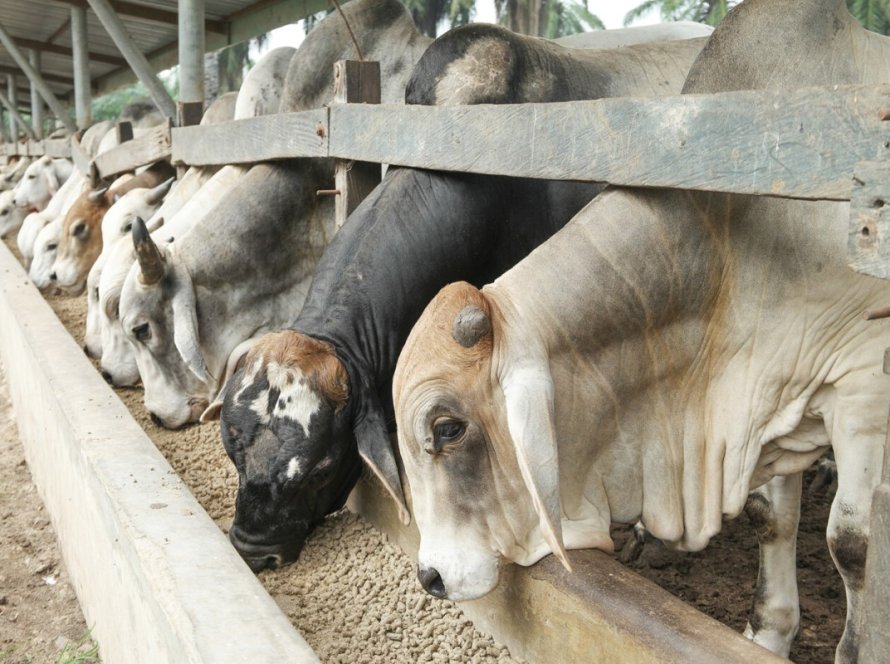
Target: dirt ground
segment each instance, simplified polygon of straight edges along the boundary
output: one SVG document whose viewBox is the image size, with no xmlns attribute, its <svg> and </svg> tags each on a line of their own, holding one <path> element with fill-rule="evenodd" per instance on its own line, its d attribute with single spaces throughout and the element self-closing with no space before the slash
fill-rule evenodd
<svg viewBox="0 0 890 664">
<path fill-rule="evenodd" d="M 433 600 L 420 591 L 409 559 L 362 519 L 345 511 L 330 517 L 311 539 L 297 565 L 260 574 L 261 581 L 324 662 L 513 662 L 507 650 L 476 630 L 455 604 Z M 758 554 L 754 532 L 744 515 L 727 525 L 706 551 L 694 554 L 673 553 L 656 544 L 647 545 L 641 558 L 629 566 L 705 613 L 739 631 L 744 628 L 756 578 Z M 831 493 L 805 495 L 798 549 L 798 567 L 801 592 L 801 630 L 790 657 L 800 664 L 832 663 L 834 648 L 842 631 L 845 602 L 843 587 L 828 554 L 824 536 Z M 217 425 L 205 425 L 174 432 L 159 429 L 149 421 L 141 403 L 141 389 L 117 390 L 120 397 L 223 531 L 231 523 L 237 479 L 220 445 Z M 85 298 L 50 297 L 49 302 L 77 340 L 82 343 Z M 629 536 L 629 528 L 619 526 L 614 533 L 618 550 Z"/>
<path fill-rule="evenodd" d="M 4 664 L 24 664 L 32 662 L 55 662 L 67 644 L 79 642 L 87 632 L 87 627 L 61 557 L 49 519 L 31 478 L 18 437 L 3 368 L 0 364 L 0 661 Z"/>
</svg>

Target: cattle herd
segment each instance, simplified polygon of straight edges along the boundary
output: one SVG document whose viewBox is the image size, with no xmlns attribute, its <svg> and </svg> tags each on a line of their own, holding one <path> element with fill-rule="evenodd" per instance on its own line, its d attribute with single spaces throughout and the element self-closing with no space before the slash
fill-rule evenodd
<svg viewBox="0 0 890 664">
<path fill-rule="evenodd" d="M 417 579 L 433 596 L 468 601 L 492 591 L 506 562 L 530 565 L 551 552 L 571 570 L 567 549 L 612 547 L 610 524 L 640 522 L 652 535 L 679 549 L 698 550 L 743 509 L 760 525 L 761 567 L 746 635 L 786 657 L 800 625 L 794 557 L 803 471 L 833 450 L 839 484 L 828 524 L 827 543 L 847 591 L 847 618 L 836 661 L 854 662 L 864 624 L 863 601 L 871 493 L 880 481 L 890 385 L 880 366 L 890 338 L 888 322 L 864 320 L 863 312 L 890 304 L 890 283 L 851 272 L 844 263 L 849 204 L 475 175 L 390 167 L 381 183 L 336 231 L 331 199 L 315 195 L 334 181 L 330 159 L 291 159 L 250 166 L 192 167 L 180 177 L 163 162 L 95 188 L 65 159 L 42 158 L 8 165 L 0 179 L 0 237 L 13 232 L 35 285 L 88 299 L 85 352 L 99 360 L 104 378 L 116 386 L 143 385 L 145 407 L 156 424 L 173 429 L 219 417 L 223 444 L 240 478 L 230 541 L 254 571 L 295 561 L 314 526 L 343 505 L 364 464 L 380 479 L 406 523 L 414 516 L 421 534 Z M 861 28 L 840 0 L 744 0 L 715 31 L 696 25 L 591 33 L 560 44 L 481 24 L 455 29 L 434 41 L 421 35 L 398 0 L 355 0 L 320 23 L 297 49 L 275 48 L 253 67 L 240 90 L 210 104 L 202 123 L 323 107 L 331 98 L 334 61 L 354 57 L 345 17 L 366 60 L 380 61 L 383 102 L 417 104 L 499 104 L 886 82 L 890 66 L 890 40 Z M 117 145 L 112 123 L 98 123 L 84 133 L 81 146 L 92 157 Z M 140 131 L 162 119 L 138 105 L 124 112 Z M 631 145 L 628 158 L 648 147 Z"/>
</svg>

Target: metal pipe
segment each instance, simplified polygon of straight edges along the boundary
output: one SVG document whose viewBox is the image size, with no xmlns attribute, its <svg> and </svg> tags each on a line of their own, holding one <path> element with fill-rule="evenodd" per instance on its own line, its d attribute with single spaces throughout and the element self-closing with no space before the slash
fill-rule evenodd
<svg viewBox="0 0 890 664">
<path fill-rule="evenodd" d="M 17 139 L 18 133 L 16 116 L 18 115 L 17 107 L 18 107 L 17 83 L 15 74 L 7 74 L 7 98 L 9 102 L 10 114 L 8 118 L 8 130 L 14 143 Z"/>
<path fill-rule="evenodd" d="M 205 6 L 204 0 L 179 0 L 179 21 L 178 25 L 179 43 L 179 72 L 180 82 L 179 99 L 181 103 L 189 103 L 204 102 L 204 62 L 205 40 L 204 24 Z"/>
<path fill-rule="evenodd" d="M 22 128 L 26 135 L 33 139 L 36 137 L 30 126 L 27 125 L 24 120 L 9 99 L 4 94 L 0 93 L 0 102 L 6 109 L 9 120 L 9 128 L 11 136 L 11 142 L 17 142 L 17 131 L 15 126 L 17 122 Z"/>
<path fill-rule="evenodd" d="M 122 54 L 133 71 L 148 90 L 150 96 L 157 107 L 166 117 L 173 119 L 176 115 L 176 105 L 159 79 L 154 73 L 146 57 L 133 42 L 123 23 L 106 0 L 88 0 L 91 7 Z"/>
<path fill-rule="evenodd" d="M 40 141 L 43 137 L 43 107 L 44 103 L 39 94 L 39 92 L 32 82 L 30 85 L 30 92 L 32 127 L 36 137 Z M 33 49 L 29 51 L 29 62 L 35 70 L 39 71 L 41 64 L 41 57 L 40 52 Z"/>
<path fill-rule="evenodd" d="M 33 84 L 37 87 L 41 95 L 53 111 L 58 119 L 62 121 L 69 132 L 74 133 L 77 129 L 75 124 L 68 115 L 66 109 L 56 97 L 38 72 L 30 64 L 4 27 L 0 24 L 0 42 Z"/>
<path fill-rule="evenodd" d="M 71 7 L 71 31 L 73 58 L 74 90 L 76 122 L 79 129 L 87 129 L 91 123 L 91 99 L 86 9 L 82 6 Z"/>
</svg>

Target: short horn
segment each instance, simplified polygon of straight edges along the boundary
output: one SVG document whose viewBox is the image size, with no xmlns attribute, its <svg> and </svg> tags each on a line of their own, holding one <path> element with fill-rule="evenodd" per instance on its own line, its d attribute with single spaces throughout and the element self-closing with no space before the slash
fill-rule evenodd
<svg viewBox="0 0 890 664">
<path fill-rule="evenodd" d="M 491 331 L 491 324 L 489 319 L 483 310 L 476 306 L 468 305 L 461 310 L 455 318 L 452 328 L 452 336 L 462 347 L 469 348 L 475 345 L 479 340 L 488 335 Z"/>
<path fill-rule="evenodd" d="M 104 188 L 97 189 L 91 192 L 87 196 L 89 202 L 96 204 L 101 202 L 104 200 L 106 192 L 108 191 L 108 187 L 102 187 Z"/>
<path fill-rule="evenodd" d="M 137 216 L 132 226 L 132 235 L 137 258 L 141 272 L 140 281 L 147 286 L 157 284 L 164 275 L 164 260 L 159 248 L 152 239 L 142 219 Z"/>
<path fill-rule="evenodd" d="M 169 178 L 169 179 L 155 187 L 150 191 L 147 197 L 147 203 L 150 205 L 156 205 L 165 197 L 176 178 Z"/>
</svg>

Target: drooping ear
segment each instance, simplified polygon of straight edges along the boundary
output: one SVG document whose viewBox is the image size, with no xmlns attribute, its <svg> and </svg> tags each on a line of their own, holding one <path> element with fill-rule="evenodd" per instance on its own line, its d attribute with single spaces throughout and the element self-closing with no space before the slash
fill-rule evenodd
<svg viewBox="0 0 890 664">
<path fill-rule="evenodd" d="M 53 166 L 51 163 L 43 170 L 46 178 L 48 189 L 51 195 L 54 195 L 59 191 L 60 185 Z"/>
<path fill-rule="evenodd" d="M 548 365 L 519 360 L 519 364 L 508 368 L 501 381 L 505 398 L 507 421 L 521 474 L 532 499 L 544 539 L 567 570 L 572 571 L 562 539 L 558 455 L 554 410 L 554 389 Z"/>
<path fill-rule="evenodd" d="M 225 400 L 230 379 L 235 372 L 242 367 L 247 354 L 256 342 L 257 338 L 252 338 L 239 343 L 230 354 L 226 366 L 226 371 L 222 383 L 222 387 L 218 394 L 201 415 L 199 419 L 201 423 L 217 420 L 219 419 L 224 400 Z"/>
<path fill-rule="evenodd" d="M 365 392 L 369 394 L 354 429 L 360 456 L 379 479 L 387 491 L 396 502 L 400 520 L 405 525 L 410 524 L 410 514 L 407 508 L 403 492 L 397 463 L 382 408 L 372 390 L 366 389 Z"/>
<path fill-rule="evenodd" d="M 181 357 L 195 376 L 206 383 L 212 383 L 213 379 L 208 370 L 200 348 L 195 294 L 193 284 L 187 270 L 174 259 L 175 280 L 174 293 L 171 302 L 173 314 L 174 336 L 174 343 Z"/>
</svg>

